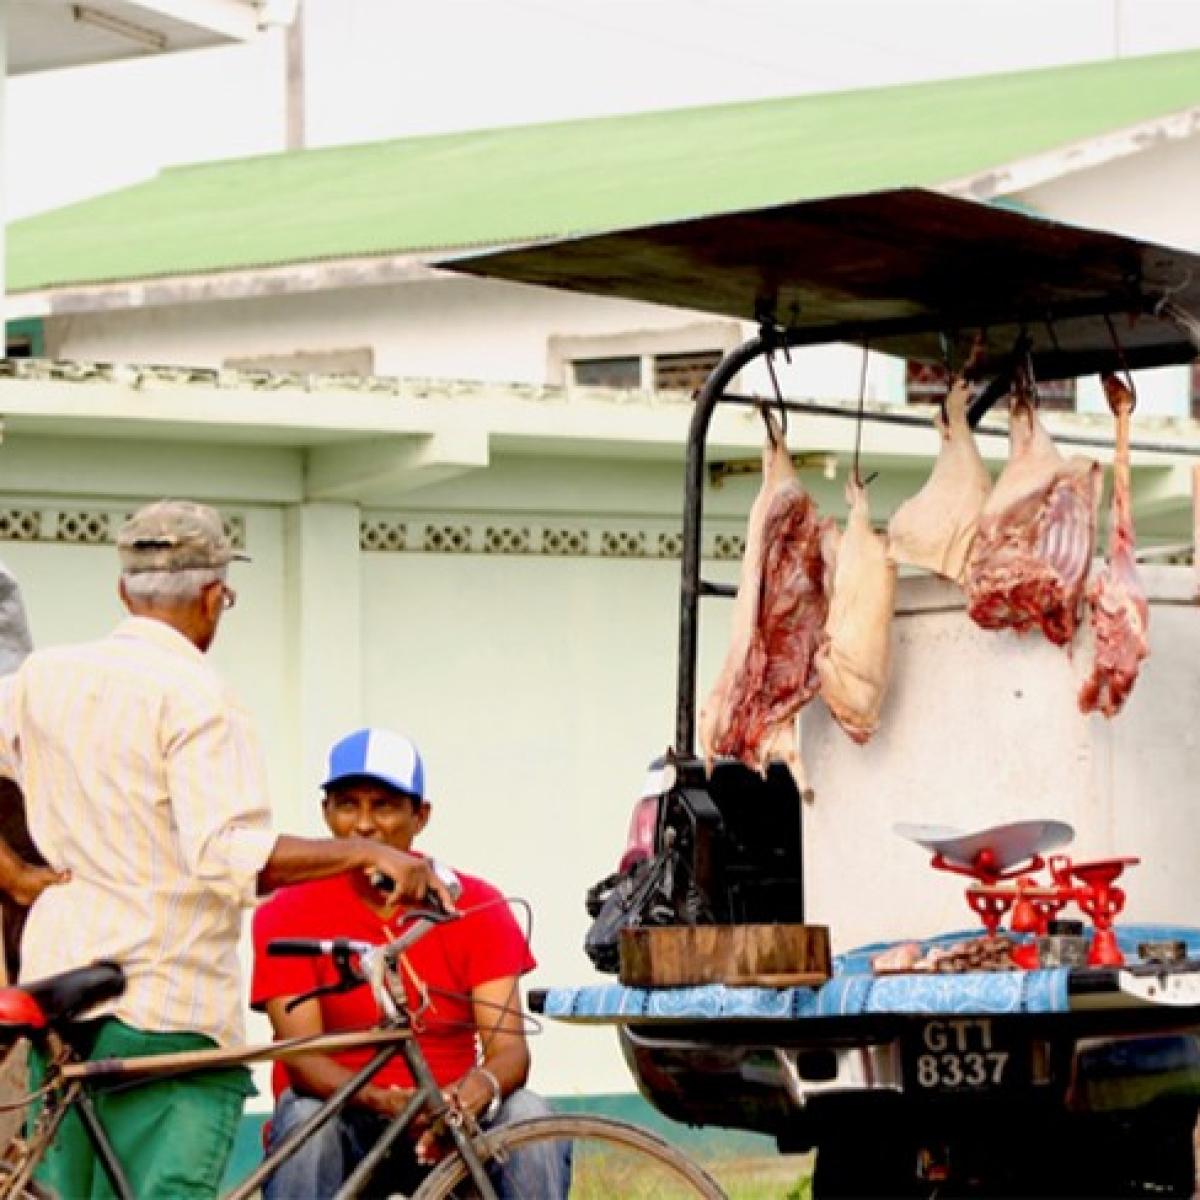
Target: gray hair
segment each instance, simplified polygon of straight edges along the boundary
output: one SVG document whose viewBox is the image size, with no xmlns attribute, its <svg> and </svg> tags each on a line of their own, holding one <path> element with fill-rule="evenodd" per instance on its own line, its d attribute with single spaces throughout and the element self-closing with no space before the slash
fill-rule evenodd
<svg viewBox="0 0 1200 1200">
<path fill-rule="evenodd" d="M 165 570 L 147 571 L 124 571 L 121 577 L 130 600 L 155 607 L 166 608 L 183 607 L 198 598 L 202 590 L 210 584 L 225 581 L 228 570 L 224 567 L 201 567 L 172 571 Z"/>
</svg>

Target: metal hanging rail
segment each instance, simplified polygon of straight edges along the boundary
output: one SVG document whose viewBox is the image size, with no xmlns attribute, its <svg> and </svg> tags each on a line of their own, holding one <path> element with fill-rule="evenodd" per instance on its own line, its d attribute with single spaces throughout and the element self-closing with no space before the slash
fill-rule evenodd
<svg viewBox="0 0 1200 1200">
<path fill-rule="evenodd" d="M 811 415 L 826 416 L 855 420 L 861 419 L 858 411 L 819 402 L 784 400 L 781 405 L 790 411 Z M 862 421 L 901 426 L 926 428 L 930 426 L 930 419 L 917 413 L 865 411 L 861 415 Z M 1200 444 L 1191 446 L 1144 440 L 1132 440 L 1130 449 L 1151 453 L 1177 454 L 1182 456 L 1200 458 Z M 1056 432 L 1054 436 L 1055 445 L 1068 445 L 1100 449 L 1113 449 L 1113 440 L 1098 436 Z M 725 392 L 719 398 L 719 402 L 748 407 L 780 407 L 780 402 L 769 398 L 760 398 Z M 977 434 L 985 436 L 1008 437 L 1008 426 L 978 424 L 974 429 Z"/>
<path fill-rule="evenodd" d="M 839 407 L 804 401 L 762 399 L 725 392 L 726 387 L 749 363 L 776 350 L 821 342 L 861 339 L 864 329 L 838 325 L 798 331 L 763 325 L 759 334 L 726 354 L 709 375 L 695 399 L 686 450 L 681 557 L 681 578 L 675 752 L 681 759 L 693 756 L 696 726 L 696 674 L 698 650 L 699 597 L 706 595 L 732 596 L 736 589 L 729 585 L 706 583 L 700 579 L 700 553 L 707 435 L 717 403 L 757 407 L 768 406 L 815 415 L 857 419 L 859 414 Z M 1001 376 L 986 387 L 971 409 L 972 423 L 981 434 L 1007 437 L 1007 427 L 978 425 L 983 415 L 1006 393 Z M 865 412 L 862 418 L 879 423 L 912 426 L 928 426 L 929 420 L 915 414 Z M 1151 441 L 1132 442 L 1132 449 L 1200 458 L 1200 447 L 1186 447 Z M 1056 435 L 1056 443 L 1093 448 L 1110 448 L 1113 443 L 1108 439 L 1079 434 Z M 876 323 L 871 335 L 879 334 L 881 325 L 917 327 L 920 318 L 898 322 Z M 1112 302 L 1078 306 L 1093 312 L 1113 310 Z M 1143 312 L 1151 308 L 1147 302 L 1134 307 Z M 1116 306 L 1119 312 L 1128 312 L 1128 306 Z"/>
</svg>

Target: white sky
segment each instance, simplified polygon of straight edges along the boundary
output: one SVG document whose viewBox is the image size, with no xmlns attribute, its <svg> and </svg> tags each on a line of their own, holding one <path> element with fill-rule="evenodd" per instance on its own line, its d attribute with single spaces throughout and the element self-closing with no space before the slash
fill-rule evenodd
<svg viewBox="0 0 1200 1200">
<path fill-rule="evenodd" d="M 314 145 L 888 84 L 1200 47 L 1200 0 L 307 0 L 307 140 Z M 282 37 L 272 33 L 247 46 L 21 77 L 8 84 L 6 181 L 10 219 L 144 179 L 169 164 L 270 152 L 283 148 L 284 92 Z"/>
</svg>

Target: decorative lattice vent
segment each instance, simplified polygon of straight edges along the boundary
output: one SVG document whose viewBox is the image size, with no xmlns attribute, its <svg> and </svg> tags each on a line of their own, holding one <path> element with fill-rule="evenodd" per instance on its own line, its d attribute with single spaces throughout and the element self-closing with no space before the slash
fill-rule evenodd
<svg viewBox="0 0 1200 1200">
<path fill-rule="evenodd" d="M 644 532 L 628 530 L 605 530 L 601 536 L 601 552 L 603 556 L 618 557 L 644 557 L 646 553 L 646 536 Z"/>
<path fill-rule="evenodd" d="M 360 549 L 370 551 L 405 551 L 408 547 L 408 532 L 406 522 L 383 519 L 364 519 L 360 526 Z"/>
<path fill-rule="evenodd" d="M 42 515 L 39 511 L 30 509 L 2 509 L 0 513 L 0 540 L 15 541 L 35 541 L 41 537 Z"/>
<path fill-rule="evenodd" d="M 360 523 L 360 548 L 370 552 L 415 552 L 509 556 L 593 557 L 678 560 L 682 550 L 682 533 L 676 528 L 663 528 L 661 523 L 647 522 L 647 527 L 625 524 L 607 526 L 598 521 L 559 522 L 543 525 L 533 522 L 512 522 L 487 518 L 449 523 L 412 514 L 364 513 Z M 701 548 L 702 558 L 740 560 L 744 552 L 744 537 L 739 531 L 707 531 Z"/>
<path fill-rule="evenodd" d="M 234 549 L 245 550 L 246 542 L 245 519 L 240 515 L 225 516 L 223 521 L 225 533 Z"/>
<path fill-rule="evenodd" d="M 525 527 L 495 526 L 488 526 L 484 532 L 483 546 L 484 552 L 494 554 L 527 554 L 531 552 L 532 545 L 530 529 Z"/>
<path fill-rule="evenodd" d="M 711 557 L 722 560 L 739 560 L 745 555 L 745 536 L 734 534 L 718 534 L 713 538 L 712 553 Z"/>
<path fill-rule="evenodd" d="M 110 531 L 113 525 L 112 514 L 104 511 L 63 511 L 59 513 L 54 532 L 54 541 L 79 544 L 102 544 L 110 541 Z"/>
<path fill-rule="evenodd" d="M 426 527 L 422 547 L 429 552 L 458 553 L 470 552 L 472 548 L 471 530 L 469 526 L 461 525 L 431 525 Z"/>
<path fill-rule="evenodd" d="M 589 531 L 585 529 L 548 529 L 542 530 L 542 554 L 564 556 L 587 556 L 590 552 L 590 538 Z"/>
<path fill-rule="evenodd" d="M 679 558 L 682 548 L 682 534 L 675 533 L 660 532 L 657 537 L 657 556 L 663 558 Z"/>
<path fill-rule="evenodd" d="M 115 542 L 119 530 L 132 514 L 132 509 L 64 509 L 10 508 L 0 510 L 0 541 L 50 542 L 83 545 L 103 545 Z M 235 549 L 241 550 L 246 548 L 246 531 L 244 515 L 227 515 L 224 522 L 226 535 Z"/>
</svg>

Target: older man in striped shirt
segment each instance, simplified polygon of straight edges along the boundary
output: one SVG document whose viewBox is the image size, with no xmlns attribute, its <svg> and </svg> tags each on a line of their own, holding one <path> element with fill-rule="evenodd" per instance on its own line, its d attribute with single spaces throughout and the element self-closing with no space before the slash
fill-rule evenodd
<svg viewBox="0 0 1200 1200">
<path fill-rule="evenodd" d="M 236 594 L 226 581 L 227 565 L 237 558 L 215 509 L 184 501 L 162 501 L 137 512 L 119 532 L 120 596 L 131 615 L 108 636 L 92 643 L 35 651 L 15 674 L 0 681 L 0 774 L 19 783 L 25 794 L 30 832 L 49 867 L 32 867 L 0 842 L 0 887 L 33 905 L 23 937 L 23 978 L 37 978 L 106 958 L 122 963 L 128 980 L 125 992 L 97 1012 L 81 1034 L 91 1057 L 127 1056 L 226 1045 L 242 1040 L 242 985 L 237 955 L 242 909 L 273 887 L 354 870 L 381 871 L 410 899 L 444 889 L 423 860 L 367 839 L 300 839 L 271 832 L 262 754 L 249 716 L 204 656 Z M 137 1196 L 175 1200 L 216 1195 L 249 1084 L 241 1068 L 187 1080 L 169 1081 L 101 1097 L 98 1111 Z M 81 1128 L 64 1125 L 46 1165 L 46 1182 L 71 1198 L 112 1195 Z"/>
</svg>

